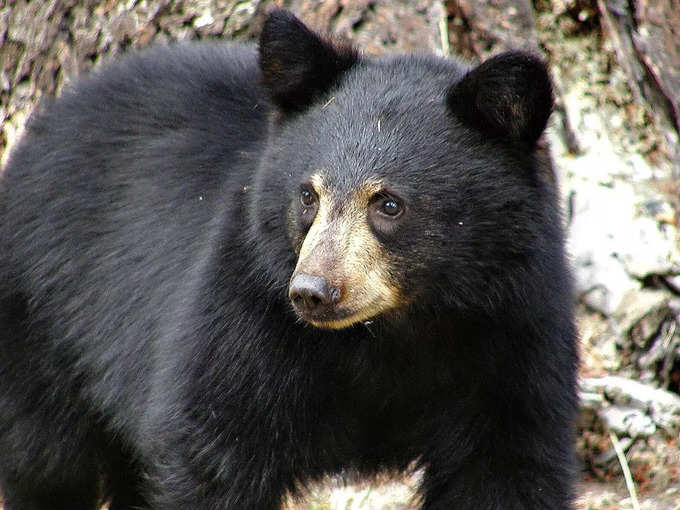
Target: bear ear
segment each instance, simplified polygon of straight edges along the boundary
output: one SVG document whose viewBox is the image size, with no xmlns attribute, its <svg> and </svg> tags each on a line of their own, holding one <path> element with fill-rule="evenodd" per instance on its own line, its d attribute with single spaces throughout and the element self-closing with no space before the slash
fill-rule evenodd
<svg viewBox="0 0 680 510">
<path fill-rule="evenodd" d="M 545 128 L 553 106 L 552 85 L 544 62 L 538 57 L 520 52 L 507 52 L 491 58 L 469 72 L 449 92 L 447 101 L 450 108 L 462 121 L 488 135 L 500 138 L 504 137 L 522 141 L 533 147 Z"/>
<path fill-rule="evenodd" d="M 265 21 L 259 42 L 259 61 L 264 85 L 268 90 L 274 103 L 285 113 L 289 113 L 303 110 L 322 94 L 332 87 L 343 73 L 355 64 L 358 58 L 357 53 L 353 48 L 333 45 L 309 29 L 291 13 L 282 9 L 274 9 Z"/>
</svg>

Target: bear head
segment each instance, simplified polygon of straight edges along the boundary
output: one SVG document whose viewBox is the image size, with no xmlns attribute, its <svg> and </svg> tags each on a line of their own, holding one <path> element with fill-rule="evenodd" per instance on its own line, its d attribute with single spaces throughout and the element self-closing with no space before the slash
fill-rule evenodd
<svg viewBox="0 0 680 510">
<path fill-rule="evenodd" d="M 553 106 L 551 84 L 543 61 L 521 51 L 501 54 L 474 68 L 450 59 L 424 55 L 390 56 L 376 59 L 364 58 L 351 48 L 325 41 L 285 10 L 273 11 L 264 25 L 259 48 L 262 81 L 273 104 L 266 149 L 257 172 L 249 206 L 250 225 L 263 261 L 262 268 L 273 287 L 285 288 L 296 315 L 317 327 L 339 329 L 366 321 L 397 319 L 415 308 L 440 313 L 450 309 L 472 311 L 497 306 L 517 298 L 524 278 L 535 269 L 536 253 L 561 242 L 553 186 L 549 183 L 550 164 L 536 147 Z"/>
</svg>

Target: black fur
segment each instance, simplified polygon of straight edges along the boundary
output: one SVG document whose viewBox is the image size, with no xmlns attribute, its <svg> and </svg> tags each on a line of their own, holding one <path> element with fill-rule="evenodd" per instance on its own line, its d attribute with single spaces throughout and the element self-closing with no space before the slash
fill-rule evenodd
<svg viewBox="0 0 680 510">
<path fill-rule="evenodd" d="M 544 65 L 536 56 L 520 53 L 507 53 L 489 59 L 467 74 L 452 90 L 449 96 L 449 106 L 468 124 L 492 136 L 499 137 L 509 137 L 526 142 L 529 146 L 533 146 L 545 128 L 552 108 L 552 87 Z"/>
<path fill-rule="evenodd" d="M 433 57 L 403 56 L 369 60 L 321 41 L 288 13 L 275 10 L 265 27 L 258 58 L 255 47 L 232 44 L 177 45 L 135 55 L 91 76 L 39 110 L 9 162 L 0 197 L 0 482 L 6 510 L 93 509 L 100 498 L 112 498 L 111 508 L 276 509 L 283 494 L 327 473 L 355 471 L 370 475 L 385 469 L 404 469 L 415 459 L 424 470 L 422 509 L 570 509 L 576 356 L 570 292 L 556 192 L 543 176 L 551 170 L 534 145 L 552 105 L 542 91 L 534 103 L 526 83 L 546 74 L 542 63 L 517 54 L 502 55 L 472 71 L 455 62 Z M 323 168 L 333 192 L 342 197 L 369 177 L 380 176 L 407 202 L 397 230 L 387 235 L 376 232 L 410 301 L 405 311 L 338 331 L 319 330 L 298 321 L 287 298 L 288 281 L 297 261 L 293 247 L 304 233 L 295 219 L 300 183 Z M 475 108 L 484 121 L 472 121 Z"/>
<path fill-rule="evenodd" d="M 287 113 L 303 110 L 321 93 L 327 90 L 341 77 L 342 73 L 354 65 L 358 57 L 357 52 L 350 46 L 333 45 L 317 36 L 292 14 L 283 10 L 275 10 L 270 15 L 264 25 L 260 38 L 260 64 L 263 84 L 268 89 L 273 100 L 280 109 Z"/>
</svg>

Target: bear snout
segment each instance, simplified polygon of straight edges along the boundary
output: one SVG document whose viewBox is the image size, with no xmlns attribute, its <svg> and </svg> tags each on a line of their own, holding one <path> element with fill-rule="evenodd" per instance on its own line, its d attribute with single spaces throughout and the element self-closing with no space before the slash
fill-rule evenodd
<svg viewBox="0 0 680 510">
<path fill-rule="evenodd" d="M 297 313 L 304 319 L 321 319 L 331 315 L 336 304 L 340 298 L 340 290 L 336 287 L 332 286 L 327 279 L 323 276 L 312 275 L 304 273 L 297 273 L 292 279 L 289 286 L 289 297 Z"/>
</svg>

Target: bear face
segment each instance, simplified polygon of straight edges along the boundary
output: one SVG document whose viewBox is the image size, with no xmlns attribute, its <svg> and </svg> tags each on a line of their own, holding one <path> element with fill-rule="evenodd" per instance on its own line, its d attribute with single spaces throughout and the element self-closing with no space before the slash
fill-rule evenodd
<svg viewBox="0 0 680 510">
<path fill-rule="evenodd" d="M 471 70 L 460 63 L 427 56 L 400 56 L 366 61 L 345 48 L 335 49 L 283 13 L 275 13 L 264 29 L 260 52 L 263 75 L 277 108 L 271 122 L 267 149 L 256 177 L 255 192 L 258 202 L 251 205 L 251 223 L 268 237 L 277 236 L 281 259 L 292 250 L 296 259 L 292 273 L 272 275 L 280 285 L 288 284 L 292 305 L 299 317 L 318 327 L 338 329 L 379 317 L 390 320 L 404 316 L 407 311 L 451 306 L 471 310 L 501 306 L 518 299 L 518 273 L 536 271 L 535 254 L 560 245 L 559 216 L 554 206 L 554 190 L 540 177 L 551 170 L 534 152 L 553 105 L 550 82 L 542 61 L 521 53 L 505 53 Z M 291 82 L 292 93 L 278 84 Z M 272 217 L 286 220 L 271 226 Z M 327 62 L 339 62 L 337 67 L 328 67 Z M 287 19 L 286 31 L 278 25 Z"/>
</svg>

